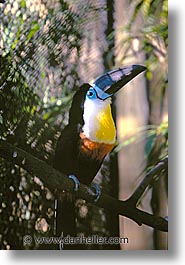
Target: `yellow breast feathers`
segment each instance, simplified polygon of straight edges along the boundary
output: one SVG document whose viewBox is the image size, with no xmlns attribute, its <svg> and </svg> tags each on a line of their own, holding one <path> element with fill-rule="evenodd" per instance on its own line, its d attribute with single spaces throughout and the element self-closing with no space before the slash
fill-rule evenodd
<svg viewBox="0 0 185 265">
<path fill-rule="evenodd" d="M 89 100 L 87 99 L 84 104 L 84 116 L 83 114 L 84 121 L 83 132 L 86 137 L 92 141 L 100 143 L 113 144 L 115 143 L 116 134 L 116 130 L 114 122 L 112 116 L 110 104 L 111 102 L 110 98 L 104 101 L 98 100 Z"/>
<path fill-rule="evenodd" d="M 96 121 L 95 122 L 99 123 L 99 128 L 97 128 L 96 133 L 96 138 L 99 140 L 97 141 L 101 141 L 104 143 L 114 143 L 115 141 L 116 131 L 114 122 L 112 116 L 111 112 L 111 108 L 110 105 L 108 105 L 105 110 L 100 111 L 97 115 L 96 117 Z"/>
</svg>

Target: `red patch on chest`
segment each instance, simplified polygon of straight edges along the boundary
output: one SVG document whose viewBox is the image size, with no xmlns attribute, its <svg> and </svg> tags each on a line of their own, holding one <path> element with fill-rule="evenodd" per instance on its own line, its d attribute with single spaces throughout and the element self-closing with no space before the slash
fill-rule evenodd
<svg viewBox="0 0 185 265">
<path fill-rule="evenodd" d="M 114 144 L 97 143 L 90 140 L 82 133 L 80 133 L 81 142 L 80 147 L 81 152 L 90 157 L 94 159 L 100 160 L 100 161 L 113 149 L 114 145 Z"/>
</svg>

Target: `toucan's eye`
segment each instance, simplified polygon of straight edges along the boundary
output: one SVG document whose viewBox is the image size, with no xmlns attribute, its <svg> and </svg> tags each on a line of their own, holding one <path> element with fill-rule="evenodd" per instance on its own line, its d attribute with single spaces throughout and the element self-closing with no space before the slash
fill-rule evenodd
<svg viewBox="0 0 185 265">
<path fill-rule="evenodd" d="M 95 93 L 93 89 L 89 89 L 91 90 L 87 91 L 87 96 L 90 98 L 94 98 L 95 97 Z"/>
<path fill-rule="evenodd" d="M 93 92 L 92 91 L 88 91 L 87 93 L 89 97 L 93 96 Z"/>
</svg>

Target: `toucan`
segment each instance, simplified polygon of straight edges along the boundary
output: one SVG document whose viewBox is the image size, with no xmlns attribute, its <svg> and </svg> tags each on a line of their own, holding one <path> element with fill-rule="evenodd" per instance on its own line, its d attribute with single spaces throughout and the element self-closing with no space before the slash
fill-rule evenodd
<svg viewBox="0 0 185 265">
<path fill-rule="evenodd" d="M 91 84 L 87 83 L 83 84 L 74 95 L 69 113 L 69 121 L 67 126 L 62 131 L 57 143 L 54 158 L 53 167 L 73 179 L 75 183 L 75 191 L 81 183 L 88 185 L 90 185 L 99 170 L 106 155 L 114 148 L 116 137 L 116 129 L 111 110 L 111 97 L 119 90 L 131 80 L 146 69 L 146 67 L 142 65 L 129 65 L 107 72 L 96 79 L 94 83 Z M 58 202 L 56 215 L 57 227 L 57 235 L 76 235 L 75 216 L 75 211 L 74 200 L 69 199 L 65 191 Z M 97 187 L 97 199 L 100 195 L 100 191 Z"/>
</svg>

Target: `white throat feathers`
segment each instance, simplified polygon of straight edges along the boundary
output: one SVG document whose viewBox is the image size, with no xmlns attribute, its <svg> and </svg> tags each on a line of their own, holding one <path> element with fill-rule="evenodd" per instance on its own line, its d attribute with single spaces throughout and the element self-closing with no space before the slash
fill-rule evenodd
<svg viewBox="0 0 185 265">
<path fill-rule="evenodd" d="M 86 97 L 84 104 L 84 114 L 83 112 L 84 125 L 82 129 L 85 136 L 90 140 L 94 142 L 100 143 L 113 144 L 115 143 L 116 135 L 116 130 L 114 122 L 112 116 L 110 104 L 111 104 L 111 98 L 105 99 L 107 100 L 93 99 L 93 100 Z"/>
</svg>

